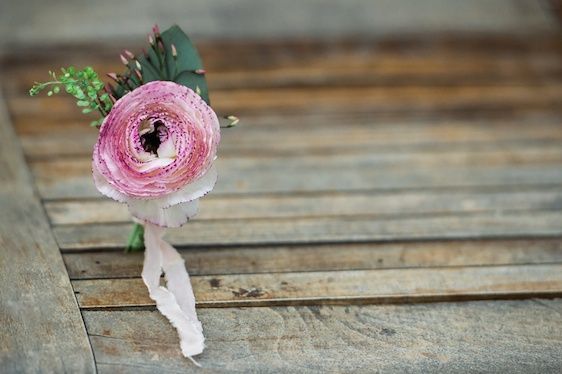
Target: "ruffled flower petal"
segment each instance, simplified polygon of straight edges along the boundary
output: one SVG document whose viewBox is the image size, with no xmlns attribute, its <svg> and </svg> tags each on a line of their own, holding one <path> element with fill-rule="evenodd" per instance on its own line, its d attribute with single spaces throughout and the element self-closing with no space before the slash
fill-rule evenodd
<svg viewBox="0 0 562 374">
<path fill-rule="evenodd" d="M 208 172 L 202 177 L 196 181 L 185 186 L 180 190 L 158 199 L 160 206 L 164 208 L 197 199 L 209 193 L 213 189 L 218 177 L 216 166 L 212 165 Z"/>
<path fill-rule="evenodd" d="M 94 183 L 99 192 L 108 197 L 123 203 L 126 203 L 128 200 L 128 196 L 120 192 L 115 188 L 103 177 L 94 163 L 92 166 L 92 172 Z"/>
<path fill-rule="evenodd" d="M 213 165 L 220 139 L 220 127 L 216 114 L 195 92 L 184 86 L 165 81 L 156 81 L 140 86 L 117 101 L 101 126 L 99 137 L 94 149 L 93 160 L 93 173 L 95 185 L 102 194 L 121 202 L 127 203 L 133 216 L 161 226 L 180 226 L 196 213 L 197 203 L 187 204 L 211 191 L 217 179 L 217 172 Z"/>
<path fill-rule="evenodd" d="M 156 200 L 150 200 L 132 199 L 127 202 L 131 214 L 140 219 L 156 225 L 167 227 L 179 227 L 186 223 L 190 218 L 196 215 L 198 208 L 199 199 L 197 199 L 174 205 L 163 209 Z"/>
</svg>

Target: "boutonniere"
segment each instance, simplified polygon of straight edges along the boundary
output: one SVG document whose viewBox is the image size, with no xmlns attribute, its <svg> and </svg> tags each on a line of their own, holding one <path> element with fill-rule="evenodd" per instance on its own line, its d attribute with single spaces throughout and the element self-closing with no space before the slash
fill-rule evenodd
<svg viewBox="0 0 562 374">
<path fill-rule="evenodd" d="M 126 248 L 130 251 L 146 249 L 142 277 L 159 311 L 168 318 L 179 334 L 182 353 L 189 358 L 202 352 L 204 348 L 204 339 L 202 326 L 197 317 L 193 292 L 183 260 L 176 250 L 162 239 L 166 227 L 180 227 L 198 212 L 198 199 L 211 191 L 217 180 L 217 172 L 214 164 L 220 139 L 220 120 L 211 107 L 205 74 L 198 52 L 187 36 L 177 25 L 161 33 L 156 25 L 148 37 L 149 47 L 138 55 L 126 50 L 120 57 L 126 69 L 122 74 L 108 73 L 111 83 L 104 83 L 90 66 L 80 70 L 73 67 L 63 68 L 60 73 L 50 72 L 52 81 L 35 84 L 30 91 L 31 96 L 47 89 L 49 96 L 63 91 L 75 97 L 78 105 L 84 113 L 99 112 L 102 118 L 92 122 L 93 126 L 99 127 L 99 136 L 93 151 L 92 172 L 95 185 L 102 194 L 127 205 L 135 223 Z M 227 116 L 229 123 L 223 127 L 232 127 L 239 121 L 235 116 Z M 162 272 L 166 275 L 167 287 L 159 286 Z"/>
</svg>

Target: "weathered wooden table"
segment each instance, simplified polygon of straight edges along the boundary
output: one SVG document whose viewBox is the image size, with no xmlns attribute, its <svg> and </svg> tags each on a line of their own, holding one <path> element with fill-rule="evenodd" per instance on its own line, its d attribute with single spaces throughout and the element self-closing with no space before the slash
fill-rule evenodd
<svg viewBox="0 0 562 374">
<path fill-rule="evenodd" d="M 207 371 L 286 372 L 561 372 L 562 364 L 562 242 L 562 39 L 557 35 L 529 37 L 469 37 L 397 38 L 352 42 L 209 43 L 201 46 L 216 111 L 241 116 L 240 127 L 224 131 L 219 160 L 220 180 L 214 192 L 203 200 L 198 218 L 167 236 L 181 251 L 191 273 L 209 348 L 198 358 Z M 2 82 L 6 107 L 0 108 L 0 175 L 1 233 L 0 290 L 2 335 L 0 352 L 1 372 L 40 368 L 46 372 L 182 372 L 196 368 L 180 354 L 176 332 L 154 307 L 141 280 L 142 254 L 124 254 L 122 249 L 131 225 L 125 206 L 100 197 L 91 181 L 90 154 L 97 135 L 67 97 L 26 97 L 31 83 L 62 64 L 92 64 L 99 72 L 120 70 L 116 47 L 86 46 L 27 51 L 4 58 Z"/>
</svg>

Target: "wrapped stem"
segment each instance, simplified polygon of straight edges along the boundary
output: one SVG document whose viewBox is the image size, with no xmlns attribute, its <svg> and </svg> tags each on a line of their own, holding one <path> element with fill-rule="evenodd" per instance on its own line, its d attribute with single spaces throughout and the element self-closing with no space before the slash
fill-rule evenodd
<svg viewBox="0 0 562 374">
<path fill-rule="evenodd" d="M 138 223 L 135 223 L 133 228 L 129 236 L 126 248 L 125 247 L 125 252 L 133 252 L 144 251 L 145 247 L 144 242 L 144 226 Z"/>
</svg>

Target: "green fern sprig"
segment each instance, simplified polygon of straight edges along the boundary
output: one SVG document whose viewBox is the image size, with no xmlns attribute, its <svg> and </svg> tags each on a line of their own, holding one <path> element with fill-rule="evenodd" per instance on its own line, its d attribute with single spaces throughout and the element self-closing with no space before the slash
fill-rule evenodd
<svg viewBox="0 0 562 374">
<path fill-rule="evenodd" d="M 103 117 L 107 116 L 113 105 L 114 100 L 108 92 L 104 89 L 105 85 L 99 78 L 98 74 L 94 71 L 92 67 L 87 67 L 81 70 L 71 66 L 66 68 L 61 68 L 61 74 L 50 71 L 51 81 L 43 82 L 35 82 L 34 86 L 30 89 L 29 94 L 33 97 L 48 88 L 47 96 L 51 96 L 59 93 L 63 90 L 77 99 L 76 105 L 81 107 L 83 113 L 87 114 L 98 110 Z M 92 122 L 91 125 L 98 126 L 104 118 Z"/>
</svg>

